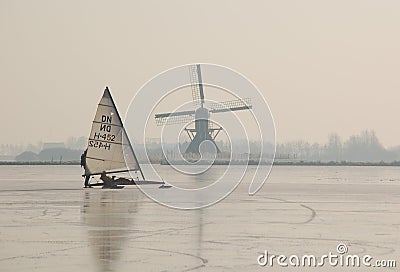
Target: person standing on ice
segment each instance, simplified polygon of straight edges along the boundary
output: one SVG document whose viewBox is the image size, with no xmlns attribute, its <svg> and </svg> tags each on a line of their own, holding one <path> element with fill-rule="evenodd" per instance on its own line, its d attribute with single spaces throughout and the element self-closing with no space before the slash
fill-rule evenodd
<svg viewBox="0 0 400 272">
<path fill-rule="evenodd" d="M 87 170 L 86 172 L 86 161 L 87 149 L 86 149 L 81 156 L 81 159 L 80 164 L 82 168 L 83 166 L 83 168 L 86 174 Z M 90 175 L 84 175 L 85 178 L 84 183 L 84 187 L 86 188 L 91 187 L 89 183 L 90 177 Z"/>
</svg>

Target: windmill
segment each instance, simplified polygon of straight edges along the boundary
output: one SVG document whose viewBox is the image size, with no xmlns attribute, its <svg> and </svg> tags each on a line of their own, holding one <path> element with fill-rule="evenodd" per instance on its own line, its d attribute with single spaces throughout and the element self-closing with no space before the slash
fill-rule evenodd
<svg viewBox="0 0 400 272">
<path fill-rule="evenodd" d="M 252 108 L 251 102 L 249 98 L 222 102 L 220 103 L 212 103 L 209 105 L 210 109 L 206 108 L 205 105 L 204 87 L 202 81 L 201 64 L 189 65 L 189 70 L 192 94 L 193 102 L 194 107 L 198 107 L 194 110 L 184 111 L 169 113 L 165 113 L 155 114 L 155 120 L 157 125 L 160 126 L 174 124 L 189 123 L 194 121 L 195 125 L 194 128 L 184 128 L 190 138 L 190 142 L 184 154 L 200 154 L 200 144 L 205 141 L 210 141 L 219 154 L 220 150 L 216 144 L 215 139 L 222 129 L 222 127 L 214 128 L 213 124 L 210 120 L 210 114 L 226 112 L 232 111 L 247 110 Z M 207 148 L 205 152 L 212 152 L 211 148 Z"/>
</svg>

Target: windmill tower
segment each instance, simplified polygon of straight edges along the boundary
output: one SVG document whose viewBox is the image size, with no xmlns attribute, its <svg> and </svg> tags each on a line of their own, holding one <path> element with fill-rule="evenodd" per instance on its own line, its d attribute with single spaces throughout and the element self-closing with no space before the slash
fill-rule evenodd
<svg viewBox="0 0 400 272">
<path fill-rule="evenodd" d="M 210 109 L 205 107 L 205 98 L 200 64 L 196 64 L 189 66 L 189 70 L 193 102 L 194 107 L 198 107 L 194 110 L 169 113 L 156 114 L 155 119 L 158 126 L 174 124 L 187 123 L 194 121 L 194 128 L 185 128 L 186 131 L 191 141 L 184 154 L 200 154 L 200 146 L 202 142 L 209 141 L 215 148 L 218 154 L 220 150 L 216 144 L 215 139 L 223 127 L 214 128 L 212 122 L 210 122 L 210 114 L 233 111 L 247 110 L 252 108 L 251 102 L 249 98 L 223 102 L 219 103 L 212 103 L 209 105 Z M 206 145 L 205 152 L 212 152 L 213 147 Z"/>
</svg>

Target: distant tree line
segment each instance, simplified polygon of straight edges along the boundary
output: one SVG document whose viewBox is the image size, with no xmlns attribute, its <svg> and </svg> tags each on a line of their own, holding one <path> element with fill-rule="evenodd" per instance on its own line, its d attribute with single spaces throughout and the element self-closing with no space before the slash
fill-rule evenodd
<svg viewBox="0 0 400 272">
<path fill-rule="evenodd" d="M 302 140 L 283 143 L 278 143 L 276 147 L 276 159 L 279 160 L 285 159 L 291 161 L 327 161 L 340 162 L 344 161 L 361 162 L 385 162 L 400 161 L 400 146 L 398 146 L 386 149 L 380 142 L 376 134 L 373 130 L 366 130 L 357 135 L 354 135 L 343 141 L 339 135 L 335 133 L 329 135 L 327 143 L 322 144 L 318 143 L 310 143 Z M 21 145 L 0 144 L 0 155 L 7 156 L 15 156 L 18 161 L 56 161 L 61 159 L 62 161 L 75 160 L 79 160 L 81 152 L 87 147 L 87 137 L 69 137 L 64 143 L 65 149 L 42 150 L 43 143 L 39 142 L 35 144 Z M 256 157 L 260 149 L 260 143 L 254 142 L 249 143 L 245 140 L 238 140 L 235 146 L 238 146 L 237 152 L 241 154 L 246 154 L 249 152 L 251 156 Z M 150 142 L 146 144 L 146 154 L 157 157 L 161 156 L 162 150 L 159 142 Z M 222 152 L 230 153 L 230 145 L 222 140 L 215 142 Z M 272 143 L 264 143 L 264 146 L 271 157 L 274 149 Z M 143 152 L 145 147 L 141 144 L 137 144 L 135 152 Z M 188 143 L 186 142 L 181 144 L 181 150 L 184 150 Z M 172 152 L 179 152 L 167 146 L 167 151 Z"/>
<path fill-rule="evenodd" d="M 296 141 L 280 144 L 277 145 L 277 154 L 287 154 L 298 160 L 327 161 L 364 161 L 368 162 L 391 161 L 400 160 L 400 146 L 386 149 L 382 145 L 373 130 L 366 130 L 357 135 L 350 136 L 347 140 L 343 141 L 341 140 L 340 136 L 335 133 L 330 134 L 326 144 L 311 143 L 304 141 Z"/>
</svg>

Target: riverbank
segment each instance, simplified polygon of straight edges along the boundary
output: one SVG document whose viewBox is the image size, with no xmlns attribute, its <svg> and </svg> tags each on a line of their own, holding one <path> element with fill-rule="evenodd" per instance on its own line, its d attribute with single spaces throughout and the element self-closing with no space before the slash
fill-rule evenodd
<svg viewBox="0 0 400 272">
<path fill-rule="evenodd" d="M 384 162 L 364 162 L 342 161 L 338 162 L 334 161 L 325 162 L 319 161 L 274 161 L 273 165 L 280 166 L 400 166 L 400 161 Z M 29 162 L 11 161 L 0 161 L 0 165 L 80 165 L 79 161 L 43 161 L 33 161 Z M 213 164 L 216 165 L 228 165 L 230 161 L 218 161 Z M 237 165 L 241 165 L 245 164 L 245 161 L 234 161 L 230 164 Z M 251 160 L 247 165 L 258 165 L 258 161 Z M 266 165 L 266 162 L 261 162 L 260 165 Z M 161 162 L 155 162 L 153 164 L 159 165 Z M 184 164 L 182 161 L 182 163 L 176 162 L 176 165 Z M 168 165 L 168 163 L 164 163 L 161 165 Z"/>
</svg>

